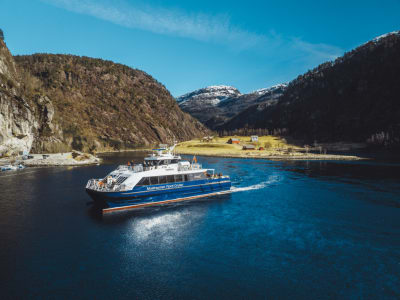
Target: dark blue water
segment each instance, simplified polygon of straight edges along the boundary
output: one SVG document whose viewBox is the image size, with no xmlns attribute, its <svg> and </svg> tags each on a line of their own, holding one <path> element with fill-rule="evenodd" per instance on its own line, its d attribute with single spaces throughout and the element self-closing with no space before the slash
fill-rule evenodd
<svg viewBox="0 0 400 300">
<path fill-rule="evenodd" d="M 208 158 L 200 158 L 200 163 L 231 175 L 235 189 L 232 194 L 178 205 L 110 215 L 103 218 L 90 204 L 83 187 L 89 178 L 103 176 L 120 162 L 133 158 L 140 160 L 140 154 L 118 154 L 106 157 L 105 165 L 76 168 L 31 168 L 15 173 L 0 174 L 0 228 L 1 298 L 108 299 L 124 298 L 128 299 L 257 299 L 394 299 L 400 297 L 400 164 L 366 162 L 346 163 L 322 162 L 274 162 L 263 160 Z"/>
</svg>

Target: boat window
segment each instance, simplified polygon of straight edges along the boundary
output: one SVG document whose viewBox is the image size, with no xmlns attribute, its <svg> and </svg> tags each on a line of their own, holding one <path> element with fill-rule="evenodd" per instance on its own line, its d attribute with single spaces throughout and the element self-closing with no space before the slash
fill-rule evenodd
<svg viewBox="0 0 400 300">
<path fill-rule="evenodd" d="M 197 173 L 193 174 L 193 180 L 198 180 L 207 178 L 205 177 L 207 176 L 203 173 Z"/>
<path fill-rule="evenodd" d="M 183 175 L 175 175 L 175 182 L 182 182 L 183 180 Z"/>
<path fill-rule="evenodd" d="M 160 176 L 159 178 L 159 182 L 160 184 L 164 184 L 167 183 L 167 179 L 166 176 Z"/>
<path fill-rule="evenodd" d="M 123 176 L 119 176 L 116 180 L 116 184 L 121 184 L 129 177 Z"/>
<path fill-rule="evenodd" d="M 171 164 L 175 164 L 178 163 L 178 159 L 173 159 L 172 161 L 171 159 Z"/>
<path fill-rule="evenodd" d="M 149 185 L 149 178 L 147 177 L 143 177 L 139 182 L 137 185 L 138 186 L 142 186 Z"/>
<path fill-rule="evenodd" d="M 184 177 L 184 181 L 190 181 L 189 176 L 189 174 L 185 174 Z"/>
<path fill-rule="evenodd" d="M 156 177 L 150 177 L 150 183 L 151 185 L 155 185 L 158 184 L 158 177 L 154 176 Z"/>
<path fill-rule="evenodd" d="M 176 181 L 175 180 L 174 175 L 168 175 L 167 177 L 167 181 L 168 183 L 172 183 Z"/>
<path fill-rule="evenodd" d="M 145 165 L 148 167 L 153 166 L 157 166 L 158 164 L 158 162 L 154 160 L 149 160 L 145 162 Z"/>
</svg>

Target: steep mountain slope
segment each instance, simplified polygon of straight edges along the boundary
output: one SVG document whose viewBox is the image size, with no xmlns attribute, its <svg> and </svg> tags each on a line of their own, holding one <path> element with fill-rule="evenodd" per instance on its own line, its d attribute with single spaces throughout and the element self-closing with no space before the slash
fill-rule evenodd
<svg viewBox="0 0 400 300">
<path fill-rule="evenodd" d="M 254 128 L 287 128 L 290 135 L 308 140 L 329 141 L 369 141 L 381 143 L 386 145 L 399 143 L 400 137 L 400 32 L 395 32 L 375 39 L 357 48 L 332 62 L 325 63 L 292 81 L 277 103 L 270 105 L 266 103 L 250 107 L 219 128 L 220 129 L 233 129 L 248 126 Z"/>
<path fill-rule="evenodd" d="M 0 39 L 0 156 L 16 154 L 20 152 L 26 152 L 30 150 L 35 140 L 39 139 L 42 132 L 52 126 L 52 118 L 53 108 L 47 97 L 39 95 L 32 97 L 26 97 L 24 93 L 24 86 L 21 76 L 18 71 L 12 56 L 2 39 Z"/>
<path fill-rule="evenodd" d="M 267 102 L 278 98 L 286 88 L 286 84 L 280 84 L 272 87 L 258 90 L 248 94 L 241 94 L 236 88 L 227 86 L 213 86 L 197 90 L 193 92 L 184 95 L 177 98 L 177 102 L 182 109 L 195 117 L 210 128 L 215 128 L 247 108 L 252 105 L 259 103 Z"/>
<path fill-rule="evenodd" d="M 200 123 L 181 111 L 175 101 L 166 88 L 147 74 L 120 64 L 98 59 L 68 55 L 35 54 L 31 56 L 17 56 L 15 59 L 20 68 L 28 72 L 41 82 L 40 90 L 51 98 L 55 108 L 54 120 L 63 130 L 63 142 L 77 149 L 86 147 L 90 150 L 108 148 L 133 147 L 139 145 L 148 145 L 154 143 L 189 139 L 203 134 L 206 130 Z"/>
<path fill-rule="evenodd" d="M 160 143 L 171 143 L 175 140 L 185 140 L 206 134 L 208 130 L 199 122 L 180 110 L 175 100 L 164 86 L 145 73 L 120 64 L 93 58 L 64 55 L 37 54 L 33 55 L 12 57 L 4 42 L 0 39 L 0 155 L 13 154 L 21 151 L 44 152 L 62 152 L 71 150 L 96 151 L 130 148 L 140 145 L 148 145 Z"/>
</svg>

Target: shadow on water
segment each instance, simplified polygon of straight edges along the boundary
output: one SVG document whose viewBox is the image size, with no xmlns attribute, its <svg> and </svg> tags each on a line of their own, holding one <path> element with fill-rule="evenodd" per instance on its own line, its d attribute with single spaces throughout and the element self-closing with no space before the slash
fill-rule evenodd
<svg viewBox="0 0 400 300">
<path fill-rule="evenodd" d="M 222 204 L 222 203 L 231 199 L 231 194 L 225 194 L 216 196 L 208 198 L 202 198 L 175 203 L 147 207 L 114 212 L 103 214 L 102 209 L 105 207 L 92 202 L 88 202 L 89 207 L 87 211 L 88 216 L 98 223 L 107 224 L 120 224 L 129 221 L 133 218 L 143 218 L 154 217 L 158 215 L 163 215 L 163 214 L 179 212 L 183 210 L 197 208 L 206 208 L 211 205 Z"/>
<path fill-rule="evenodd" d="M 391 197 L 381 197 L 386 194 L 390 195 L 400 193 L 400 188 L 399 184 L 400 176 L 400 164 L 395 163 L 391 164 L 383 163 L 375 161 L 349 162 L 325 161 L 310 161 L 298 162 L 294 161 L 292 162 L 286 162 L 278 167 L 278 169 L 291 173 L 291 179 L 298 179 L 305 180 L 304 175 L 312 179 L 324 182 L 332 188 L 341 188 L 350 185 L 364 193 L 367 191 L 374 193 L 378 193 L 382 196 L 378 198 L 372 197 L 362 197 L 363 200 L 376 204 L 400 208 L 400 201 Z"/>
</svg>

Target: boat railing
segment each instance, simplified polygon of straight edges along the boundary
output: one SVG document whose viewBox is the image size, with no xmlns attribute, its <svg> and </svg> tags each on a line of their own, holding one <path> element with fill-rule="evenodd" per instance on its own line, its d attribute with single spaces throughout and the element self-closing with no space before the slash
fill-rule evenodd
<svg viewBox="0 0 400 300">
<path fill-rule="evenodd" d="M 122 185 L 114 186 L 114 190 L 113 191 L 119 192 L 121 191 L 125 191 L 126 189 L 126 185 L 124 184 L 120 184 Z"/>
<path fill-rule="evenodd" d="M 198 163 L 192 163 L 191 165 L 191 169 L 194 170 L 202 169 L 202 165 Z"/>
<path fill-rule="evenodd" d="M 132 171 L 136 173 L 137 172 L 143 172 L 144 169 L 142 164 L 138 164 L 136 165 L 132 165 L 134 166 L 128 165 L 119 165 L 117 169 L 119 171 L 124 171 L 128 170 Z"/>
<path fill-rule="evenodd" d="M 115 191 L 115 192 L 124 191 L 126 190 L 126 185 L 124 184 L 116 185 L 118 184 L 110 184 L 112 185 L 103 182 L 102 180 L 94 179 L 90 179 L 87 183 L 86 188 L 89 189 L 102 192 L 106 192 Z"/>
<path fill-rule="evenodd" d="M 129 166 L 127 165 L 119 165 L 117 168 L 118 171 L 128 170 L 129 168 Z"/>
</svg>

